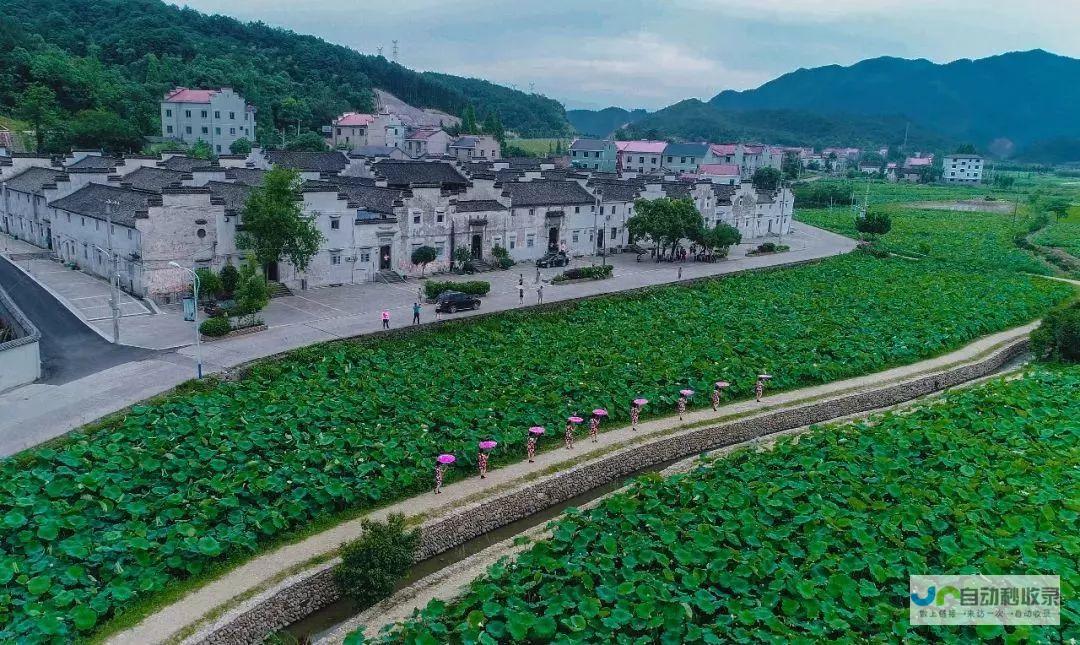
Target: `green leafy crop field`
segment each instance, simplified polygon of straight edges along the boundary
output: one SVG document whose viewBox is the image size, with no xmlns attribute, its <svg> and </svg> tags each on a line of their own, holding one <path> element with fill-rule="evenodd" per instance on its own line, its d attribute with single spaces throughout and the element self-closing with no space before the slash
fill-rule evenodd
<svg viewBox="0 0 1080 645">
<path fill-rule="evenodd" d="M 319 345 L 255 367 L 247 378 L 135 407 L 127 416 L 89 434 L 74 433 L 61 444 L 33 449 L 0 464 L 0 641 L 68 639 L 77 632 L 86 633 L 134 602 L 150 597 L 230 556 L 251 554 L 275 539 L 317 523 L 428 489 L 435 454 L 454 451 L 463 463 L 450 477 L 463 477 L 475 454 L 475 441 L 490 437 L 501 441 L 493 463 L 506 464 L 523 458 L 525 428 L 538 423 L 558 429 L 566 414 L 605 406 L 621 424 L 635 395 L 651 398 L 650 412 L 669 414 L 680 387 L 702 390 L 716 377 L 733 381 L 732 397 L 749 397 L 754 375 L 765 368 L 775 375 L 773 388 L 787 389 L 868 373 L 945 352 L 979 336 L 1026 323 L 1074 292 L 1069 285 L 1002 272 L 973 272 L 932 260 L 880 259 L 858 253 L 809 265 L 588 300 L 547 312 L 514 312 L 423 331 L 399 338 Z"/>
<path fill-rule="evenodd" d="M 1051 273 L 1047 265 L 1016 245 L 1013 240 L 1017 234 L 1026 234 L 1025 221 L 1010 214 L 964 211 L 918 209 L 902 203 L 876 207 L 891 215 L 893 229 L 879 240 L 878 245 L 883 249 L 900 254 L 926 256 L 974 269 L 998 269 L 1043 274 Z M 854 227 L 854 216 L 849 208 L 819 209 L 799 209 L 795 218 L 808 224 L 853 237 L 858 235 Z"/>
<path fill-rule="evenodd" d="M 1080 208 L 1073 207 L 1068 217 L 1061 219 L 1052 219 L 1046 228 L 1041 231 L 1034 237 L 1033 241 L 1042 245 L 1062 248 L 1071 255 L 1080 259 Z"/>
<path fill-rule="evenodd" d="M 745 449 L 684 474 L 664 479 L 652 475 L 586 512 L 572 510 L 551 525 L 554 534 L 511 561 L 499 561 L 452 604 L 435 601 L 381 640 L 409 644 L 523 642 L 708 643 L 731 642 L 971 642 L 1008 636 L 1014 642 L 1066 642 L 1080 638 L 1080 425 L 1080 367 L 1030 371 L 1023 379 L 997 381 L 948 394 L 946 400 L 852 424 L 820 427 L 762 450 Z M 1062 587 L 1061 626 L 911 627 L 907 616 L 910 573 L 1058 574 Z"/>
</svg>

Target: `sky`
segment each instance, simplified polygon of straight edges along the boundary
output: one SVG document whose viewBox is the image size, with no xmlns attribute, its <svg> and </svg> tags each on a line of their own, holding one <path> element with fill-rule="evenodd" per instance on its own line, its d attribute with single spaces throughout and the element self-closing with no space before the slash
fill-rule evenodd
<svg viewBox="0 0 1080 645">
<path fill-rule="evenodd" d="M 261 21 L 374 54 L 379 46 L 390 59 L 393 39 L 398 41 L 398 62 L 410 68 L 477 77 L 559 99 L 568 109 L 616 107 L 656 109 L 687 98 L 708 99 L 724 89 L 750 89 L 794 69 L 834 64 L 846 65 L 877 56 L 926 58 L 937 63 L 1037 48 L 1080 58 L 1080 0 L 1017 2 L 1013 0 L 642 0 L 395 0 L 389 3 L 358 0 L 184 0 L 177 3 L 205 12 Z"/>
</svg>

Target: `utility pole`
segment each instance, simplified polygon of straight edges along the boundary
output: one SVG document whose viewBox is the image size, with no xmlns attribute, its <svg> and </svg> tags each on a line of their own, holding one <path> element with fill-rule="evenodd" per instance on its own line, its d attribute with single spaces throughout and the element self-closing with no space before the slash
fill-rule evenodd
<svg viewBox="0 0 1080 645">
<path fill-rule="evenodd" d="M 113 344 L 119 344 L 119 278 L 117 257 L 112 244 L 113 211 L 114 207 L 119 205 L 118 200 L 106 199 L 105 205 L 107 224 L 107 245 L 111 263 L 110 282 L 110 304 L 112 312 L 113 334 Z"/>
<path fill-rule="evenodd" d="M 780 186 L 781 200 L 780 209 L 780 223 L 778 237 L 778 246 L 782 244 L 784 219 L 786 203 L 786 194 L 783 181 L 781 179 Z"/>
<path fill-rule="evenodd" d="M 195 340 L 197 367 L 197 378 L 201 380 L 202 374 L 201 340 L 200 335 L 198 316 L 198 302 L 200 282 L 198 274 L 193 270 L 182 266 L 178 263 L 174 261 L 170 261 L 169 266 L 183 270 L 190 274 L 193 282 L 194 314 L 193 324 L 195 332 Z"/>
</svg>

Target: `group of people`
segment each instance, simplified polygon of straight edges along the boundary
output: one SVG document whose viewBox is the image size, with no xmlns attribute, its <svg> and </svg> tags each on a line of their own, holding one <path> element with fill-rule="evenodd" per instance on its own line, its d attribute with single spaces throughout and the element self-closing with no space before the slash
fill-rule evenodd
<svg viewBox="0 0 1080 645">
<path fill-rule="evenodd" d="M 528 462 L 533 463 L 540 438 L 546 430 L 540 426 L 533 426 L 528 430 L 526 447 Z M 566 449 L 574 449 L 576 427 L 585 421 L 582 417 L 575 414 L 567 418 L 564 434 L 564 444 Z M 480 442 L 480 449 L 477 460 L 481 478 L 486 478 L 490 451 L 495 447 L 496 442 L 489 440 Z M 602 407 L 592 411 L 588 426 L 589 437 L 592 443 L 597 443 L 601 420 L 609 414 Z M 435 492 L 440 494 L 446 467 L 454 461 L 453 455 L 442 454 L 436 461 Z M 632 401 L 629 413 L 632 431 L 636 431 L 642 409 L 649 401 L 644 398 L 636 398 Z M 716 381 L 713 386 L 711 398 L 712 411 L 718 411 L 723 391 L 731 385 L 725 381 Z M 676 411 L 682 421 L 689 401 L 695 393 L 690 389 L 681 389 L 676 404 Z M 763 373 L 758 375 L 755 385 L 755 400 L 761 402 L 766 382 L 773 376 Z"/>
<path fill-rule="evenodd" d="M 537 280 L 535 288 L 536 292 L 536 304 L 543 304 L 543 284 L 539 282 L 539 269 L 537 269 Z M 519 298 L 519 305 L 524 305 L 525 290 L 523 274 L 519 274 L 519 281 L 517 286 Z"/>
</svg>

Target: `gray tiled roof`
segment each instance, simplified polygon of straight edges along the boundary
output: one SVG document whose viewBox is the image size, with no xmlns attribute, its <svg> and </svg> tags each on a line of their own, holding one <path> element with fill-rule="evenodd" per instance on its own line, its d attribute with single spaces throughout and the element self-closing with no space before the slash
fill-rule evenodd
<svg viewBox="0 0 1080 645">
<path fill-rule="evenodd" d="M 603 201 L 630 202 L 635 200 L 639 195 L 643 185 L 629 181 L 606 181 L 604 182 L 595 182 L 595 190 L 601 194 Z"/>
<path fill-rule="evenodd" d="M 212 195 L 225 201 L 225 211 L 231 213 L 239 213 L 243 211 L 247 198 L 254 189 L 252 186 L 239 183 L 230 183 L 226 182 L 210 181 L 206 185 L 211 191 Z"/>
<path fill-rule="evenodd" d="M 389 157 L 398 149 L 388 146 L 366 145 L 355 148 L 349 154 L 350 157 Z"/>
<path fill-rule="evenodd" d="M 401 191 L 392 189 L 359 185 L 346 185 L 339 186 L 341 192 L 348 196 L 349 201 L 357 204 L 361 210 L 388 215 L 394 215 L 394 204 L 403 197 Z"/>
<path fill-rule="evenodd" d="M 708 145 L 704 143 L 669 143 L 665 148 L 663 152 L 664 156 L 689 156 L 704 157 L 708 149 Z"/>
<path fill-rule="evenodd" d="M 673 199 L 682 199 L 691 197 L 692 184 L 681 182 L 666 182 L 662 184 L 662 189 L 666 196 Z"/>
<path fill-rule="evenodd" d="M 372 166 L 376 174 L 386 179 L 388 186 L 393 187 L 405 188 L 415 184 L 437 184 L 445 188 L 465 188 L 469 181 L 449 163 L 439 162 L 381 160 Z"/>
<path fill-rule="evenodd" d="M 147 211 L 148 201 L 155 196 L 149 192 L 94 183 L 90 183 L 63 198 L 52 201 L 49 205 L 57 209 L 102 220 L 107 219 L 106 200 L 117 202 L 113 207 L 112 214 L 113 223 L 130 227 L 135 225 L 136 213 Z"/>
<path fill-rule="evenodd" d="M 569 149 L 579 151 L 602 151 L 606 149 L 610 142 L 606 140 L 598 139 L 593 139 L 579 138 L 572 143 Z"/>
<path fill-rule="evenodd" d="M 266 170 L 247 168 L 230 168 L 225 171 L 225 178 L 236 183 L 252 186 L 258 186 L 262 185 Z"/>
<path fill-rule="evenodd" d="M 182 182 L 188 175 L 182 172 L 153 167 L 141 167 L 121 177 L 120 182 L 130 184 L 132 188 L 143 190 L 158 192 L 163 188 Z"/>
<path fill-rule="evenodd" d="M 123 160 L 112 157 L 95 155 L 89 155 L 69 165 L 66 168 L 83 170 L 84 169 L 96 169 L 107 170 L 112 169 L 123 163 Z"/>
<path fill-rule="evenodd" d="M 474 200 L 458 201 L 456 204 L 456 211 L 460 213 L 495 211 L 502 211 L 508 208 L 496 200 L 482 200 Z"/>
<path fill-rule="evenodd" d="M 341 151 L 313 152 L 305 152 L 278 150 L 273 150 L 266 153 L 267 158 L 271 164 L 302 171 L 317 172 L 325 172 L 338 173 L 348 165 L 348 158 Z"/>
<path fill-rule="evenodd" d="M 552 181 L 542 180 L 538 181 L 510 182 L 504 185 L 503 195 L 510 197 L 512 207 L 522 207 L 556 205 L 592 204 L 595 200 L 591 194 L 574 181 Z"/>
<path fill-rule="evenodd" d="M 778 192 L 756 189 L 756 204 L 771 204 L 775 202 Z"/>
<path fill-rule="evenodd" d="M 26 193 L 41 194 L 43 185 L 55 182 L 58 177 L 64 178 L 68 177 L 64 171 L 56 169 L 31 166 L 19 174 L 12 177 L 5 182 L 9 189 Z"/>
<path fill-rule="evenodd" d="M 450 144 L 450 147 L 455 148 L 475 148 L 478 141 L 477 137 L 471 136 L 462 136 Z"/>
<path fill-rule="evenodd" d="M 730 204 L 732 198 L 738 186 L 726 184 L 717 184 L 715 183 L 711 185 L 713 192 L 717 199 L 717 204 Z"/>
<path fill-rule="evenodd" d="M 181 155 L 175 155 L 162 162 L 159 162 L 159 166 L 171 170 L 186 172 L 192 172 L 199 169 L 212 167 L 210 160 L 198 159 Z"/>
</svg>

